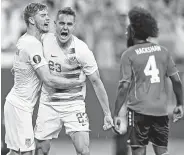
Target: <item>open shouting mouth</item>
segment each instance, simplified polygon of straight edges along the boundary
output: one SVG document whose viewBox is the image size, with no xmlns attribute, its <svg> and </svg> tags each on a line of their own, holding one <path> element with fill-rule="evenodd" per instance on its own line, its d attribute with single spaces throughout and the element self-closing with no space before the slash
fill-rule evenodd
<svg viewBox="0 0 184 155">
<path fill-rule="evenodd" d="M 61 32 L 61 34 L 60 34 L 62 39 L 66 39 L 68 36 L 68 32 Z"/>
</svg>

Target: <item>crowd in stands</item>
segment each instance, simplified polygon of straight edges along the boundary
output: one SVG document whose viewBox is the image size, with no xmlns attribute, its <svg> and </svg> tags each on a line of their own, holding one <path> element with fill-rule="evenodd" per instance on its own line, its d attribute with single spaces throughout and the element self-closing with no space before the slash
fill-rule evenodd
<svg viewBox="0 0 184 155">
<path fill-rule="evenodd" d="M 151 11 L 157 19 L 159 23 L 160 33 L 159 37 L 154 41 L 160 43 L 167 47 L 172 53 L 177 63 L 184 63 L 184 52 L 183 48 L 184 42 L 184 0 L 30 0 L 17 0 L 19 1 L 11 0 L 2 0 L 1 4 L 2 9 L 1 16 L 1 48 L 2 52 L 14 52 L 16 42 L 21 35 L 25 32 L 25 26 L 22 15 L 22 11 L 27 4 L 34 1 L 38 2 L 42 2 L 48 5 L 51 19 L 51 23 L 50 28 L 53 33 L 54 31 L 54 20 L 57 10 L 61 8 L 61 7 L 70 6 L 76 10 L 77 15 L 76 36 L 83 40 L 88 44 L 89 48 L 93 51 L 98 63 L 101 68 L 112 68 L 116 67 L 119 63 L 120 57 L 122 53 L 126 50 L 126 38 L 125 34 L 127 22 L 127 14 L 130 8 L 134 6 L 141 6 L 151 10 Z"/>
</svg>

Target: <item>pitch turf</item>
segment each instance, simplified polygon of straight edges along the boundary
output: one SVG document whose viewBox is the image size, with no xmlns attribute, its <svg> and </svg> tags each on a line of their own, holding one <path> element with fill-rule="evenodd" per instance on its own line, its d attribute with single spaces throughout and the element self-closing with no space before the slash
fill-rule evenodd
<svg viewBox="0 0 184 155">
<path fill-rule="evenodd" d="M 90 148 L 91 152 L 91 155 L 115 155 L 114 152 L 114 144 L 112 139 L 108 138 L 106 139 L 95 139 L 91 140 L 91 144 Z M 71 141 L 64 139 L 58 139 L 60 140 L 55 140 L 53 141 L 51 149 L 49 155 L 76 155 L 75 150 L 71 142 Z M 170 155 L 183 155 L 184 153 L 184 140 L 174 139 L 170 139 L 169 142 L 169 151 Z M 147 155 L 154 155 L 151 145 L 150 143 L 148 146 L 147 153 Z"/>
</svg>

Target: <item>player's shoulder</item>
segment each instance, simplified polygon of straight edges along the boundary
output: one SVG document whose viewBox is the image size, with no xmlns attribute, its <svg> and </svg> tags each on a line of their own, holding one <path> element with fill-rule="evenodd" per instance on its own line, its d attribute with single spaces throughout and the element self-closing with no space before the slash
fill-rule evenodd
<svg viewBox="0 0 184 155">
<path fill-rule="evenodd" d="M 20 37 L 18 41 L 18 43 L 40 43 L 40 41 L 35 37 L 26 33 Z"/>
<path fill-rule="evenodd" d="M 36 46 L 40 46 L 41 44 L 41 42 L 35 37 L 26 33 L 20 37 L 18 41 L 16 46 L 18 47 L 16 48 L 20 48 L 27 49 L 32 48 L 34 46 L 35 47 Z"/>
<path fill-rule="evenodd" d="M 158 50 L 160 47 L 160 51 L 167 52 L 168 52 L 167 48 L 164 46 L 157 43 L 150 42 L 150 46 L 152 47 L 156 47 Z"/>
<path fill-rule="evenodd" d="M 156 47 L 154 48 L 158 50 L 156 51 L 160 51 L 155 53 L 156 55 L 160 53 L 158 52 L 161 52 L 163 57 L 165 54 L 166 57 L 170 54 L 168 50 L 165 46 L 155 43 L 152 43 L 151 46 L 154 47 Z"/>
<path fill-rule="evenodd" d="M 121 58 L 124 57 L 132 57 L 130 56 L 134 55 L 135 51 L 135 47 L 133 46 L 128 48 L 122 53 Z"/>
<path fill-rule="evenodd" d="M 77 37 L 73 35 L 75 46 L 76 47 L 80 48 L 81 49 L 85 49 L 83 50 L 88 49 L 89 49 L 87 44 L 83 41 Z"/>
<path fill-rule="evenodd" d="M 91 59 L 89 60 L 94 60 L 93 57 L 94 57 L 93 53 L 88 47 L 86 43 L 75 36 L 73 36 L 74 44 L 76 55 L 76 57 L 79 62 L 85 60 L 85 59 L 87 60 Z"/>
<path fill-rule="evenodd" d="M 169 53 L 168 49 L 164 46 L 157 44 L 155 45 L 160 46 L 161 50 L 164 52 Z"/>
</svg>

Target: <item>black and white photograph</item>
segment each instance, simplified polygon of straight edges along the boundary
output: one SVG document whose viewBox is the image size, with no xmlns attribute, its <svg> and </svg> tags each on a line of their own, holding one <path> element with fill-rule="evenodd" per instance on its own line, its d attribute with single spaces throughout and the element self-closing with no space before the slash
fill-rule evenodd
<svg viewBox="0 0 184 155">
<path fill-rule="evenodd" d="M 184 0 L 1 0 L 1 155 L 184 155 Z"/>
</svg>

